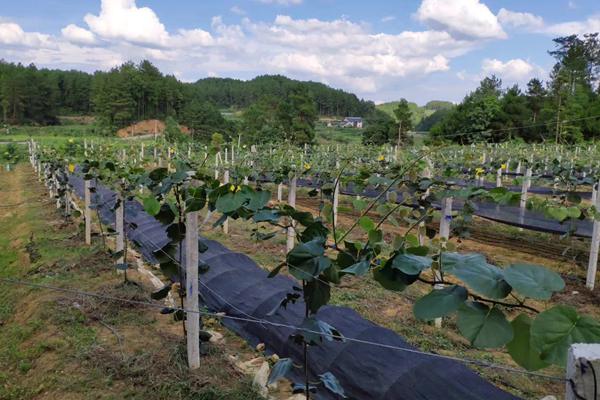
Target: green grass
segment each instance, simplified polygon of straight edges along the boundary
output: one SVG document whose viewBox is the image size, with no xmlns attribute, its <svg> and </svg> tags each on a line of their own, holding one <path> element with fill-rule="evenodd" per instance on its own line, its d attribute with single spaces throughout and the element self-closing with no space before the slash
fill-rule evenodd
<svg viewBox="0 0 600 400">
<path fill-rule="evenodd" d="M 319 123 L 316 127 L 315 137 L 317 142 L 320 144 L 360 144 L 362 140 L 362 135 L 363 129 L 353 128 L 347 128 L 327 127 L 326 125 Z"/>
<path fill-rule="evenodd" d="M 41 395 L 52 398 L 159 400 L 171 399 L 188 400 L 258 400 L 262 398 L 252 387 L 250 378 L 234 372 L 223 346 L 211 346 L 209 355 L 202 358 L 203 368 L 192 374 L 187 368 L 186 353 L 179 327 L 173 334 L 172 320 L 151 310 L 110 301 L 0 283 L 0 400 L 23 400 L 37 398 Z M 95 246 L 83 246 L 81 234 L 76 222 L 66 223 L 46 196 L 45 191 L 22 163 L 12 173 L 0 172 L 0 203 L 13 204 L 27 197 L 35 206 L 0 211 L 0 277 L 103 293 L 116 297 L 149 301 L 149 289 L 134 285 L 122 285 L 122 278 L 114 272 L 113 262 L 100 245 L 100 239 L 94 238 Z M 228 346 L 235 345 L 239 338 L 228 338 Z"/>
</svg>

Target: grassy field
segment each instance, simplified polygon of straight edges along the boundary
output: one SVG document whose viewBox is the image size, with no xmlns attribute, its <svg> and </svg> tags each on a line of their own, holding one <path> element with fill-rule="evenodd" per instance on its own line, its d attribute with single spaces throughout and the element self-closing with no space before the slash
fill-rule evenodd
<svg viewBox="0 0 600 400">
<path fill-rule="evenodd" d="M 323 144 L 327 145 L 334 144 L 361 144 L 362 136 L 363 129 L 353 128 L 346 128 L 328 127 L 322 123 L 318 123 L 316 127 L 315 139 L 318 144 Z"/>
<path fill-rule="evenodd" d="M 262 399 L 251 386 L 250 379 L 235 369 L 230 357 L 253 358 L 258 354 L 215 322 L 209 322 L 208 329 L 222 331 L 226 342 L 210 345 L 208 355 L 202 357 L 202 367 L 193 373 L 188 371 L 180 324 L 152 309 L 106 300 L 33 288 L 0 282 L 0 400 L 142 399 L 147 400 L 179 399 L 184 400 L 245 400 Z M 129 275 L 137 284 L 123 285 L 123 278 L 114 271 L 113 261 L 102 247 L 100 239 L 95 237 L 93 247 L 84 246 L 81 232 L 77 223 L 61 217 L 28 166 L 20 163 L 12 173 L 0 172 L 0 278 L 19 279 L 40 284 L 83 290 L 132 300 L 149 301 L 150 284 L 132 270 Z"/>
</svg>

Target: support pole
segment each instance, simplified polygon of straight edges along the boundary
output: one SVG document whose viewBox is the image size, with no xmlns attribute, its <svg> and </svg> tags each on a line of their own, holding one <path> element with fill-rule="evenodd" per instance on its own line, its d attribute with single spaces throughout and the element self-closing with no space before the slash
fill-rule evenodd
<svg viewBox="0 0 600 400">
<path fill-rule="evenodd" d="M 223 179 L 223 184 L 226 185 L 229 183 L 230 179 L 229 170 L 227 169 L 224 170 Z M 229 232 L 229 228 L 228 219 L 226 219 L 222 225 L 223 233 L 227 235 Z"/>
<path fill-rule="evenodd" d="M 277 200 L 278 202 L 282 202 L 283 194 L 283 183 L 279 183 L 277 189 Z"/>
<path fill-rule="evenodd" d="M 333 203 L 332 207 L 333 211 L 333 222 L 336 227 L 338 226 L 338 211 L 340 191 L 340 183 L 338 179 L 337 178 L 333 186 L 335 186 L 333 194 Z"/>
<path fill-rule="evenodd" d="M 498 168 L 496 175 L 496 187 L 502 187 L 502 168 Z"/>
<path fill-rule="evenodd" d="M 296 207 L 296 193 L 297 177 L 295 176 L 290 180 L 289 187 L 288 200 L 288 204 L 292 207 Z M 291 251 L 294 247 L 295 243 L 295 230 L 294 226 L 287 228 L 287 239 L 286 248 L 287 252 Z M 293 220 L 292 222 L 293 226 L 294 224 Z"/>
<path fill-rule="evenodd" d="M 440 221 L 440 236 L 442 240 L 442 245 L 445 250 L 446 243 L 449 238 L 450 234 L 450 227 L 452 216 L 452 208 L 453 198 L 449 197 L 442 200 L 442 215 Z M 442 328 L 442 318 L 437 318 L 433 321 L 436 328 Z M 439 271 L 435 271 L 434 275 L 436 280 L 440 280 L 441 276 Z M 434 290 L 444 289 L 444 286 L 442 285 L 434 285 Z"/>
<path fill-rule="evenodd" d="M 117 195 L 117 201 L 119 205 L 115 210 L 115 221 L 116 241 L 115 250 L 117 253 L 123 251 L 124 249 L 124 201 L 118 193 Z M 124 254 L 117 259 L 117 269 L 121 274 L 124 270 L 118 267 L 125 262 L 125 256 Z"/>
<path fill-rule="evenodd" d="M 530 186 L 530 182 L 532 174 L 532 170 L 529 166 L 527 169 L 524 177 L 522 183 L 520 202 L 520 208 L 521 210 L 525 209 L 528 196 L 528 190 Z"/>
<path fill-rule="evenodd" d="M 586 286 L 591 290 L 593 290 L 595 286 L 595 281 L 597 269 L 598 257 L 599 250 L 600 246 L 600 221 L 594 220 L 593 225 L 593 230 L 591 242 L 590 254 L 588 263 L 588 267 L 586 279 Z M 600 197 L 596 193 L 596 197 L 594 205 L 596 209 L 600 209 Z M 599 185 L 600 188 L 600 182 Z"/>
<path fill-rule="evenodd" d="M 199 259 L 198 252 L 198 212 L 187 212 L 185 222 L 186 227 L 185 244 L 186 257 L 185 258 L 186 280 L 186 288 L 185 309 L 193 312 L 186 312 L 187 349 L 188 361 L 188 365 L 191 371 L 200 367 L 200 325 L 199 302 L 198 263 Z"/>
<path fill-rule="evenodd" d="M 600 371 L 600 344 L 594 343 L 587 344 L 581 343 L 574 343 L 569 349 L 568 354 L 566 374 L 566 400 L 589 399 L 597 399 L 596 395 L 600 394 L 600 379 L 598 379 L 598 371 Z"/>
<path fill-rule="evenodd" d="M 91 180 L 84 180 L 84 202 L 85 206 L 84 208 L 85 230 L 85 245 L 91 245 L 91 222 L 92 224 L 91 217 L 91 190 L 90 192 L 91 184 Z"/>
</svg>

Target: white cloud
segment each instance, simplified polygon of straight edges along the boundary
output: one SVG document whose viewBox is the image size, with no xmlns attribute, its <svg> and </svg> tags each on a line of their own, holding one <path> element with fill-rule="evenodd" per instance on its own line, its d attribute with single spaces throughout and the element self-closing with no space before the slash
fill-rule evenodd
<svg viewBox="0 0 600 400">
<path fill-rule="evenodd" d="M 416 19 L 427 24 L 434 29 L 446 31 L 458 38 L 485 39 L 503 39 L 507 37 L 496 17 L 485 4 L 479 2 L 479 0 L 423 0 L 415 15 Z"/>
<path fill-rule="evenodd" d="M 396 17 L 392 15 L 388 15 L 381 18 L 381 22 L 388 22 L 392 21 L 396 19 Z"/>
<path fill-rule="evenodd" d="M 497 59 L 491 59 L 487 58 L 482 61 L 482 73 L 484 77 L 493 74 L 510 83 L 523 83 L 534 77 L 540 77 L 545 72 L 541 68 L 529 62 L 519 58 L 509 60 L 505 62 Z"/>
<path fill-rule="evenodd" d="M 90 31 L 73 24 L 69 24 L 61 30 L 62 36 L 68 41 L 77 44 L 88 45 L 92 45 L 96 43 L 96 39 L 93 33 Z"/>
<path fill-rule="evenodd" d="M 572 21 L 550 24 L 546 23 L 541 16 L 525 12 L 516 12 L 501 8 L 497 16 L 499 21 L 505 26 L 524 29 L 529 32 L 549 35 L 554 36 L 566 36 L 574 34 L 581 35 L 587 33 L 591 33 L 600 31 L 600 14 L 593 15 L 582 21 Z"/>
<path fill-rule="evenodd" d="M 124 40 L 133 43 L 155 46 L 166 46 L 169 36 L 164 26 L 152 9 L 145 7 L 138 8 L 134 0 L 102 0 L 101 5 L 101 10 L 99 15 L 87 14 L 84 19 L 92 32 L 105 39 Z"/>
<path fill-rule="evenodd" d="M 517 28 L 523 28 L 534 31 L 541 29 L 544 25 L 544 21 L 542 17 L 530 13 L 524 12 L 516 12 L 501 8 L 498 13 L 497 17 L 499 21 L 503 26 L 507 26 Z"/>
<path fill-rule="evenodd" d="M 21 47 L 44 47 L 51 46 L 50 37 L 49 35 L 43 34 L 36 32 L 25 32 L 18 24 L 11 22 L 0 22 L 0 44 Z"/>
<path fill-rule="evenodd" d="M 273 4 L 287 6 L 293 5 L 297 5 L 301 4 L 304 0 L 258 0 L 262 3 L 267 4 Z"/>
<path fill-rule="evenodd" d="M 547 26 L 544 30 L 547 34 L 565 36 L 575 34 L 580 34 L 598 32 L 600 31 L 600 14 L 588 17 L 585 21 L 573 21 L 561 23 L 554 24 Z"/>
<path fill-rule="evenodd" d="M 244 15 L 247 13 L 243 9 L 236 5 L 235 5 L 230 8 L 230 10 L 231 12 L 238 15 Z"/>
</svg>

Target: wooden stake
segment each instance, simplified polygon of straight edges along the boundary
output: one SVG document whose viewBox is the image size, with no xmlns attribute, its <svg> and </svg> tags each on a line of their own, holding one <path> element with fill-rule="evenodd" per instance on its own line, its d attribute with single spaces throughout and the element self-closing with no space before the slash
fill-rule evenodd
<svg viewBox="0 0 600 400">
<path fill-rule="evenodd" d="M 229 171 L 230 170 L 226 169 L 224 171 L 223 181 L 224 185 L 227 185 L 229 183 L 230 179 Z M 228 218 L 227 218 L 222 225 L 223 233 L 227 235 L 229 233 L 229 229 Z"/>
<path fill-rule="evenodd" d="M 186 278 L 186 288 L 185 309 L 193 312 L 186 312 L 187 349 L 188 361 L 189 368 L 193 370 L 200 367 L 200 325 L 199 302 L 199 281 L 198 264 L 199 260 L 198 251 L 198 212 L 189 212 L 186 215 L 185 225 L 186 224 L 185 246 L 186 256 L 185 260 Z"/>
<path fill-rule="evenodd" d="M 600 244 L 600 221 L 594 220 L 593 225 L 593 230 L 591 242 L 591 246 L 586 280 L 586 286 L 591 290 L 593 290 L 595 286 L 595 281 L 597 269 L 598 256 Z M 596 197 L 594 205 L 596 209 L 600 209 L 600 196 L 596 195 Z"/>
<path fill-rule="evenodd" d="M 296 192 L 297 178 L 295 175 L 291 180 L 289 185 L 288 202 L 289 206 L 295 207 L 296 203 Z M 295 243 L 295 231 L 294 226 L 287 228 L 287 239 L 286 248 L 287 252 L 291 251 L 294 247 Z M 293 220 L 291 225 L 295 225 Z"/>
<path fill-rule="evenodd" d="M 85 230 L 85 245 L 91 245 L 91 222 L 92 224 L 91 217 L 91 190 L 90 192 L 91 184 L 91 180 L 84 180 L 84 202 L 85 206 L 84 208 Z"/>
<path fill-rule="evenodd" d="M 119 202 L 119 206 L 115 210 L 115 220 L 116 242 L 115 250 L 117 253 L 124 250 L 124 201 L 118 193 L 117 195 L 116 201 Z M 125 263 L 125 256 L 124 254 L 117 259 L 117 265 Z M 119 273 L 123 273 L 125 271 L 121 269 L 117 269 Z"/>
<path fill-rule="evenodd" d="M 452 208 L 453 198 L 449 197 L 442 200 L 442 214 L 440 222 L 440 236 L 442 240 L 442 245 L 445 250 L 446 243 L 449 238 L 450 234 L 450 229 L 452 214 Z M 436 328 L 442 328 L 442 318 L 437 318 L 433 321 Z M 441 280 L 441 275 L 439 271 L 435 271 L 434 275 L 436 280 Z M 434 285 L 434 290 L 444 289 L 444 285 Z"/>
</svg>

